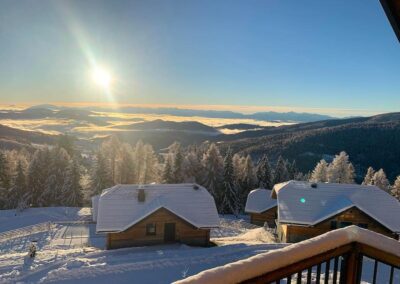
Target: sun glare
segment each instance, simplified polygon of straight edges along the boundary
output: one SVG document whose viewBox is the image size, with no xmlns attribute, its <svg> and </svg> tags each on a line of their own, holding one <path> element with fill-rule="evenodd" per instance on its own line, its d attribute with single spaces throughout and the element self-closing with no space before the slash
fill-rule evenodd
<svg viewBox="0 0 400 284">
<path fill-rule="evenodd" d="M 112 77 L 110 73 L 110 72 L 103 68 L 98 67 L 94 69 L 93 69 L 91 73 L 91 76 L 96 85 L 97 85 L 104 88 L 109 88 L 112 82 Z"/>
</svg>

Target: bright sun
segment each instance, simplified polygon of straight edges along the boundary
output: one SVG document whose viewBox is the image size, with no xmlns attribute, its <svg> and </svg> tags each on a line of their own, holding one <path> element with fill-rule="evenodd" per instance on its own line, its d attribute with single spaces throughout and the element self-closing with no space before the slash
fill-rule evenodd
<svg viewBox="0 0 400 284">
<path fill-rule="evenodd" d="M 98 67 L 94 69 L 93 69 L 91 73 L 91 76 L 94 82 L 99 86 L 105 88 L 109 88 L 112 82 L 112 78 L 111 74 L 107 70 L 103 68 Z"/>
</svg>

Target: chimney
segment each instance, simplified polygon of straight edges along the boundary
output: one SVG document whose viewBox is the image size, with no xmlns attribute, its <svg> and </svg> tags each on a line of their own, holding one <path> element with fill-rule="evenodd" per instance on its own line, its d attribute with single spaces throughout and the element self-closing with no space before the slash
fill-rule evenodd
<svg viewBox="0 0 400 284">
<path fill-rule="evenodd" d="M 145 200 L 145 191 L 143 187 L 139 187 L 138 192 L 138 202 L 144 202 Z"/>
</svg>

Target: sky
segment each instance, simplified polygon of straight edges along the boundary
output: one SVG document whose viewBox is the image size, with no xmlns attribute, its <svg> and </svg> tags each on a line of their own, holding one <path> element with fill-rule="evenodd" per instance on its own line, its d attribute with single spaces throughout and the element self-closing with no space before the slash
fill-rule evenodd
<svg viewBox="0 0 400 284">
<path fill-rule="evenodd" d="M 400 82 L 399 78 L 400 46 L 378 0 L 339 0 L 331 1 L 309 0 L 298 1 L 292 0 L 201 0 L 145 0 L 141 1 L 125 0 L 67 0 L 0 0 L 0 104 L 40 103 L 91 104 L 128 104 L 152 106 L 181 106 L 205 109 L 223 109 L 249 112 L 265 110 L 314 112 L 342 116 L 379 113 L 400 110 Z M 97 65 L 111 73 L 112 82 L 107 89 L 95 83 L 89 74 Z"/>
</svg>

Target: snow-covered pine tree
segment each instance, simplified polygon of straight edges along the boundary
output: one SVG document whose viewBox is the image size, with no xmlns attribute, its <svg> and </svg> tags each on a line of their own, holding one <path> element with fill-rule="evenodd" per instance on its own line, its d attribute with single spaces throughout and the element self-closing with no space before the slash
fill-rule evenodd
<svg viewBox="0 0 400 284">
<path fill-rule="evenodd" d="M 203 168 L 202 168 L 200 152 L 197 148 L 196 146 L 191 146 L 187 151 L 187 153 L 184 158 L 183 165 L 184 181 L 187 182 L 193 182 L 200 183 L 203 179 Z"/>
<path fill-rule="evenodd" d="M 167 154 L 165 157 L 165 161 L 163 166 L 162 177 L 161 176 L 162 183 L 169 184 L 174 183 L 174 180 L 172 168 L 172 159 L 171 155 Z"/>
<path fill-rule="evenodd" d="M 114 184 L 111 177 L 109 166 L 101 151 L 99 151 L 96 156 L 96 162 L 93 173 L 92 172 L 91 185 L 93 195 L 100 194 L 101 194 L 102 190 L 103 190 L 110 187 Z"/>
<path fill-rule="evenodd" d="M 120 155 L 121 155 L 120 159 L 119 168 L 118 172 L 119 172 L 120 183 L 123 184 L 134 184 L 135 182 L 135 173 L 133 155 L 133 151 L 130 145 L 126 143 L 124 143 L 121 148 Z"/>
<path fill-rule="evenodd" d="M 49 172 L 51 161 L 49 148 L 45 148 L 36 151 L 29 165 L 27 178 L 28 182 L 28 191 L 25 197 L 28 206 L 39 207 L 44 205 L 43 195 L 43 191 L 46 186 L 46 181 L 49 176 Z"/>
<path fill-rule="evenodd" d="M 19 160 L 17 165 L 16 172 L 14 179 L 13 184 L 10 190 L 9 201 L 10 199 L 11 204 L 11 208 L 16 208 L 23 209 L 26 205 L 26 200 L 24 200 L 24 197 L 26 197 L 27 191 L 27 186 L 25 169 L 24 164 L 21 160 Z"/>
<path fill-rule="evenodd" d="M 256 174 L 258 182 L 258 187 L 262 188 L 271 189 L 272 189 L 273 185 L 273 176 L 271 167 L 267 155 L 263 155 L 258 164 L 256 170 Z"/>
<path fill-rule="evenodd" d="M 296 177 L 298 173 L 297 165 L 295 160 L 293 160 L 292 163 L 287 162 L 288 178 L 290 180 L 294 180 Z"/>
<path fill-rule="evenodd" d="M 323 159 L 316 165 L 311 175 L 310 180 L 312 182 L 327 182 L 328 180 L 328 168 L 329 166 L 327 162 Z"/>
<path fill-rule="evenodd" d="M 381 169 L 375 173 L 372 180 L 373 185 L 374 185 L 387 192 L 390 193 L 390 184 L 383 169 Z"/>
<path fill-rule="evenodd" d="M 175 142 L 170 149 L 172 150 L 171 153 L 173 157 L 173 171 L 174 183 L 182 183 L 184 178 L 183 171 L 183 157 L 182 148 L 180 144 L 180 143 Z"/>
<path fill-rule="evenodd" d="M 328 181 L 334 183 L 354 183 L 354 168 L 350 162 L 349 161 L 349 156 L 345 153 L 347 152 L 342 151 L 339 155 L 336 155 L 334 159 L 328 168 Z"/>
<path fill-rule="evenodd" d="M 150 144 L 145 144 L 143 148 L 144 152 L 144 163 L 142 169 L 142 174 L 139 180 L 140 183 L 145 184 L 146 184 L 159 181 L 159 169 L 158 160 L 153 148 Z"/>
<path fill-rule="evenodd" d="M 76 159 L 72 159 L 66 169 L 65 174 L 64 183 L 62 189 L 62 199 L 59 203 L 64 206 L 74 207 L 78 207 L 82 206 L 83 200 L 83 196 L 82 187 L 80 183 L 81 179 L 81 175 L 80 166 Z"/>
<path fill-rule="evenodd" d="M 282 156 L 279 156 L 275 169 L 274 174 L 274 184 L 276 184 L 287 181 L 288 179 L 288 172 L 286 163 Z"/>
<path fill-rule="evenodd" d="M 140 179 L 141 179 L 145 161 L 144 146 L 144 144 L 142 140 L 139 140 L 136 144 L 134 148 L 134 163 L 135 177 L 135 181 L 138 183 L 140 183 Z"/>
<path fill-rule="evenodd" d="M 45 187 L 42 193 L 40 198 L 42 203 L 41 206 L 57 206 L 62 205 L 63 197 L 63 188 L 65 175 L 66 171 L 71 159 L 65 149 L 57 147 L 50 151 L 50 162 L 49 166 L 48 176 L 45 183 Z"/>
<path fill-rule="evenodd" d="M 257 186 L 254 165 L 250 155 L 247 155 L 242 166 L 242 175 L 240 181 L 240 187 L 239 198 L 241 206 L 241 210 L 242 209 L 244 208 L 248 193 L 252 190 Z"/>
<path fill-rule="evenodd" d="M 375 172 L 375 170 L 371 167 L 369 167 L 362 183 L 364 185 L 372 185 L 373 183 L 373 179 Z"/>
<path fill-rule="evenodd" d="M 0 209 L 6 209 L 10 208 L 11 204 L 9 204 L 9 195 L 8 197 L 10 187 L 11 179 L 9 169 L 9 163 L 7 159 L 5 154 L 1 151 L 0 152 Z"/>
<path fill-rule="evenodd" d="M 222 202 L 219 209 L 220 212 L 234 214 L 236 217 L 239 213 L 240 207 L 239 200 L 239 196 L 237 184 L 235 182 L 233 163 L 233 156 L 232 152 L 229 148 L 224 159 L 223 187 L 223 191 Z"/>
<path fill-rule="evenodd" d="M 121 143 L 118 138 L 117 136 L 113 135 L 107 140 L 103 142 L 101 146 L 101 150 L 103 154 L 103 156 L 109 164 L 110 174 L 113 183 L 118 183 L 119 181 L 117 170 L 118 168 L 119 159 L 121 156 L 120 152 L 121 148 Z"/>
<path fill-rule="evenodd" d="M 222 202 L 221 197 L 221 191 L 223 176 L 223 159 L 216 145 L 212 143 L 204 155 L 202 161 L 203 166 L 204 170 L 204 180 L 202 184 L 208 189 L 213 196 L 218 208 Z"/>
<path fill-rule="evenodd" d="M 238 183 L 240 183 L 243 178 L 243 169 L 245 161 L 245 157 L 243 157 L 236 153 L 236 154 L 233 155 L 233 159 L 234 175 Z"/>
<path fill-rule="evenodd" d="M 391 194 L 400 201 L 400 174 L 396 179 L 393 185 L 391 190 Z"/>
</svg>

